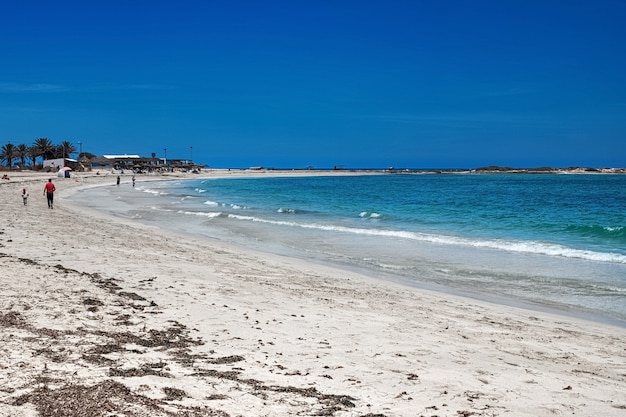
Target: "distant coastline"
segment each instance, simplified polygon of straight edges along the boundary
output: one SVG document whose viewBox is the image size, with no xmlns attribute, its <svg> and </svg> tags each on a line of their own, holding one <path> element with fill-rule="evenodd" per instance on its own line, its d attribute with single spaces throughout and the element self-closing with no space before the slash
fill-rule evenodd
<svg viewBox="0 0 626 417">
<path fill-rule="evenodd" d="M 493 165 L 483 167 L 467 169 L 398 169 L 390 168 L 386 171 L 393 172 L 440 173 L 500 173 L 521 174 L 525 173 L 534 174 L 626 174 L 626 168 L 603 168 L 581 167 L 570 167 L 566 168 L 548 167 L 520 168 Z"/>
<path fill-rule="evenodd" d="M 505 166 L 488 166 L 486 167 L 481 167 L 471 171 L 476 172 L 482 172 L 486 173 L 493 172 L 516 173 L 602 173 L 615 174 L 617 173 L 622 174 L 626 173 L 626 168 L 603 168 L 581 167 L 556 168 L 552 167 L 524 168 L 513 168 Z"/>
<path fill-rule="evenodd" d="M 603 168 L 587 167 L 580 167 L 576 166 L 564 168 L 560 167 L 542 167 L 520 168 L 505 166 L 492 165 L 476 168 L 396 168 L 392 167 L 384 168 L 349 168 L 345 167 L 339 168 L 288 168 L 254 167 L 240 170 L 265 172 L 270 171 L 276 172 L 285 171 L 334 172 L 373 173 L 423 174 L 470 173 L 481 173 L 488 174 L 492 173 L 529 174 L 626 174 L 626 168 L 610 167 Z M 231 169 L 234 171 L 238 169 Z"/>
</svg>

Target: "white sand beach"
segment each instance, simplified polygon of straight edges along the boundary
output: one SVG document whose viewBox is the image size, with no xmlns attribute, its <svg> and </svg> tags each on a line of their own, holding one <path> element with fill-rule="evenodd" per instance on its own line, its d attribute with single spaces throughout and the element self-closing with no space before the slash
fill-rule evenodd
<svg viewBox="0 0 626 417">
<path fill-rule="evenodd" d="M 91 416 L 562 416 L 626 416 L 626 329 L 622 328 L 417 289 L 300 260 L 251 251 L 217 241 L 176 234 L 71 205 L 64 197 L 81 187 L 114 184 L 116 175 L 83 174 L 68 179 L 52 176 L 57 188 L 54 209 L 48 210 L 42 188 L 50 173 L 11 173 L 11 179 L 0 182 L 0 406 L 0 416 Z M 20 193 L 24 186 L 30 193 L 27 207 L 23 205 Z M 217 171 L 200 175 L 249 175 Z M 131 175 L 123 175 L 121 186 L 130 186 Z"/>
</svg>

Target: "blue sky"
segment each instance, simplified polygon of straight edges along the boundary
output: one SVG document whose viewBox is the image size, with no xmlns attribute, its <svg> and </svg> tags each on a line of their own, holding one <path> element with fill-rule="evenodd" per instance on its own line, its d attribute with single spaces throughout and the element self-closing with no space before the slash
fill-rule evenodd
<svg viewBox="0 0 626 417">
<path fill-rule="evenodd" d="M 193 160 L 215 167 L 363 167 L 464 168 L 495 164 L 522 167 L 547 166 L 626 166 L 626 1 L 533 1 L 321 1 L 76 1 L 4 2 L 0 16 L 0 143 L 29 144 L 44 136 L 56 143 L 67 140 L 94 154 L 132 154 L 165 156 Z"/>
</svg>

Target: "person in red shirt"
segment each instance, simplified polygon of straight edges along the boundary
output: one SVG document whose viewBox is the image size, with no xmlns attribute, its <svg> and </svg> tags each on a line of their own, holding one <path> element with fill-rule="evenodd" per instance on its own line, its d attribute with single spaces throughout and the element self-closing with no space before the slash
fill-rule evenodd
<svg viewBox="0 0 626 417">
<path fill-rule="evenodd" d="M 53 210 L 53 196 L 54 191 L 56 191 L 55 185 L 52 183 L 52 179 L 48 179 L 48 183 L 45 184 L 44 189 L 44 195 L 46 195 L 47 199 L 48 207 Z"/>
</svg>

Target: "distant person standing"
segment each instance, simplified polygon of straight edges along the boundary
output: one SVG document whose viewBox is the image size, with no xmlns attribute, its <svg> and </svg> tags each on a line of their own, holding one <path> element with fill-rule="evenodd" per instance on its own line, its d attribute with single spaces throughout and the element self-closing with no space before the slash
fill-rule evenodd
<svg viewBox="0 0 626 417">
<path fill-rule="evenodd" d="M 120 184 L 120 177 L 118 174 L 116 184 L 117 185 L 119 186 Z"/>
<path fill-rule="evenodd" d="M 48 207 L 53 210 L 53 199 L 54 193 L 56 190 L 55 186 L 52 182 L 52 179 L 49 179 L 47 183 L 45 184 L 44 189 L 44 195 L 46 195 L 47 199 Z"/>
<path fill-rule="evenodd" d="M 22 194 L 23 203 L 26 207 L 28 198 L 29 195 L 26 189 L 27 188 L 23 188 L 22 193 Z"/>
<path fill-rule="evenodd" d="M 135 183 L 136 179 L 135 180 L 135 175 L 133 175 L 132 178 L 132 186 L 135 187 Z"/>
</svg>

